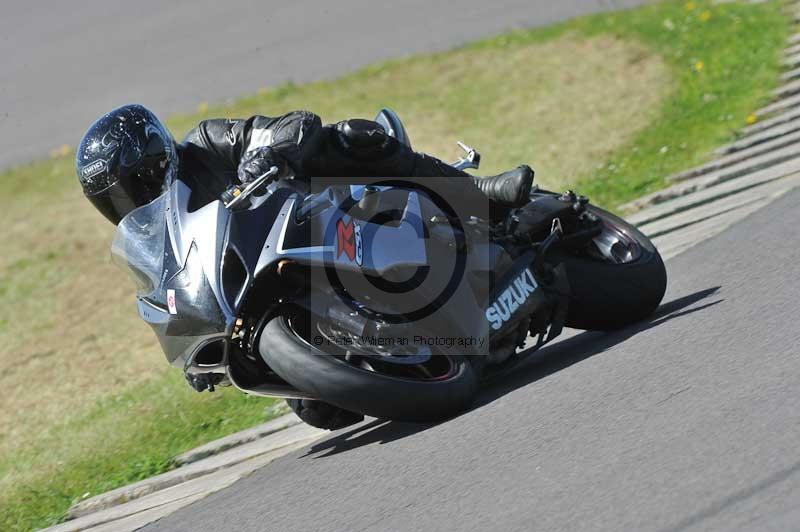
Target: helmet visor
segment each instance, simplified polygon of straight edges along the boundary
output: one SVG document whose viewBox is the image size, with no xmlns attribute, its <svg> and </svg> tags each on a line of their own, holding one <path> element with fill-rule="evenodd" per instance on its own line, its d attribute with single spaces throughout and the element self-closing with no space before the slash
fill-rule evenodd
<svg viewBox="0 0 800 532">
<path fill-rule="evenodd" d="M 131 186 L 131 182 L 127 180 L 120 180 L 101 191 L 87 197 L 94 206 L 110 221 L 116 225 L 125 216 L 139 206 L 149 203 L 152 199 L 151 193 L 147 190 L 137 187 Z"/>
</svg>

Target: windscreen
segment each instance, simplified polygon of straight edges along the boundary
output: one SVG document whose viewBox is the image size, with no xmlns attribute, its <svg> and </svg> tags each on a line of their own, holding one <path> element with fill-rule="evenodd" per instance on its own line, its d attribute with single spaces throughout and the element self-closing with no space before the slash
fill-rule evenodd
<svg viewBox="0 0 800 532">
<path fill-rule="evenodd" d="M 115 263 L 130 273 L 137 287 L 137 295 L 148 297 L 159 285 L 162 273 L 165 249 L 165 237 L 167 196 L 166 192 L 150 203 L 131 212 L 119 223 L 112 244 L 112 257 Z"/>
<path fill-rule="evenodd" d="M 175 257 L 166 226 L 169 201 L 169 191 L 149 204 L 132 211 L 119 223 L 112 245 L 112 256 L 114 261 L 131 275 L 137 288 L 139 314 L 154 330 L 168 360 L 172 363 L 179 366 L 190 361 L 193 354 L 207 341 L 225 334 L 227 323 L 207 276 L 196 243 L 192 244 L 186 259 L 182 263 Z"/>
</svg>

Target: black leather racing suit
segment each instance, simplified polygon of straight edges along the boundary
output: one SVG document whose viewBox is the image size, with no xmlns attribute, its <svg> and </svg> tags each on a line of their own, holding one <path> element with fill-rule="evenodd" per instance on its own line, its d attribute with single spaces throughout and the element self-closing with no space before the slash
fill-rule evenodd
<svg viewBox="0 0 800 532">
<path fill-rule="evenodd" d="M 305 111 L 295 111 L 279 117 L 253 116 L 247 119 L 216 119 L 203 121 L 187 134 L 179 148 L 183 178 L 194 182 L 209 195 L 208 199 L 216 198 L 237 179 L 237 171 L 246 154 L 268 147 L 286 163 L 295 179 L 306 180 L 311 177 L 405 177 L 436 178 L 437 186 L 447 191 L 447 201 L 456 201 L 468 212 L 487 212 L 490 207 L 494 218 L 503 209 L 485 196 L 473 181 L 473 177 L 431 156 L 416 152 L 386 134 L 378 123 L 364 120 L 352 120 L 324 126 L 316 114 Z"/>
</svg>

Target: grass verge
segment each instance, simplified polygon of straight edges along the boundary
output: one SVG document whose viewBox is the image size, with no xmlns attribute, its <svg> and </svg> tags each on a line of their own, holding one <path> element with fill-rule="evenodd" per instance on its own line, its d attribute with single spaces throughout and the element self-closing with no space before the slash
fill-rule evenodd
<svg viewBox="0 0 800 532">
<path fill-rule="evenodd" d="M 775 1 L 756 4 L 685 1 L 650 5 L 621 14 L 596 17 L 582 21 L 584 34 L 589 35 L 612 33 L 620 38 L 635 38 L 664 59 L 670 68 L 675 85 L 674 91 L 664 102 L 658 119 L 640 133 L 628 147 L 616 153 L 592 173 L 576 181 L 576 187 L 599 203 L 614 207 L 665 186 L 665 177 L 706 161 L 713 149 L 732 139 L 741 127 L 757 119 L 751 113 L 771 98 L 770 89 L 777 85 L 782 51 L 786 45 L 791 23 L 790 17 L 782 12 L 782 3 Z"/>
<path fill-rule="evenodd" d="M 69 422 L 57 424 L 40 434 L 37 440 L 24 449 L 18 449 L 13 458 L 0 461 L 0 477 L 19 476 L 21 471 L 26 471 L 23 482 L 3 488 L 2 500 L 2 530 L 25 530 L 57 523 L 62 519 L 67 508 L 77 500 L 101 493 L 173 469 L 172 458 L 185 450 L 261 422 L 269 417 L 265 410 L 274 402 L 244 395 L 234 390 L 223 390 L 219 393 L 198 395 L 185 386 L 181 372 L 168 372 L 122 394 L 114 394 L 70 416 Z"/>
<path fill-rule="evenodd" d="M 394 107 L 406 121 L 416 148 L 448 158 L 456 156 L 453 141 L 460 138 L 481 149 L 486 173 L 527 162 L 537 169 L 537 180 L 549 187 L 573 186 L 603 205 L 612 207 L 663 185 L 665 175 L 703 161 L 711 149 L 729 139 L 776 84 L 780 52 L 790 24 L 774 2 L 759 4 L 668 1 L 618 13 L 585 17 L 545 29 L 512 32 L 449 52 L 387 61 L 334 80 L 297 86 L 289 84 L 220 106 L 202 105 L 196 114 L 172 117 L 168 125 L 178 136 L 205 117 L 281 113 L 294 108 L 310 108 L 330 121 L 352 116 L 369 116 L 384 104 Z M 0 175 L 0 204 L 5 228 L 0 239 L 0 362 L 6 370 L 0 377 L 5 399 L 0 419 L 0 527 L 4 530 L 30 529 L 57 521 L 72 501 L 169 468 L 172 455 L 263 419 L 264 402 L 229 390 L 213 395 L 194 395 L 166 365 L 150 332 L 136 318 L 125 276 L 111 266 L 107 251 L 112 229 L 80 197 L 69 158 L 61 157 L 10 170 Z"/>
</svg>

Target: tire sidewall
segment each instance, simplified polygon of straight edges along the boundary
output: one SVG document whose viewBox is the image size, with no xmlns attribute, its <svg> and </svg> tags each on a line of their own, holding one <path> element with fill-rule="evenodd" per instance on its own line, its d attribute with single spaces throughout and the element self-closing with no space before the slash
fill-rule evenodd
<svg viewBox="0 0 800 532">
<path fill-rule="evenodd" d="M 383 375 L 356 368 L 308 343 L 291 328 L 285 316 L 276 316 L 264 326 L 258 344 L 261 355 L 273 371 L 297 388 L 335 406 L 374 417 L 407 421 L 429 421 L 447 418 L 468 408 L 477 391 L 478 379 L 475 371 L 467 357 L 451 357 L 455 367 L 453 375 L 442 381 L 416 381 Z"/>
</svg>

